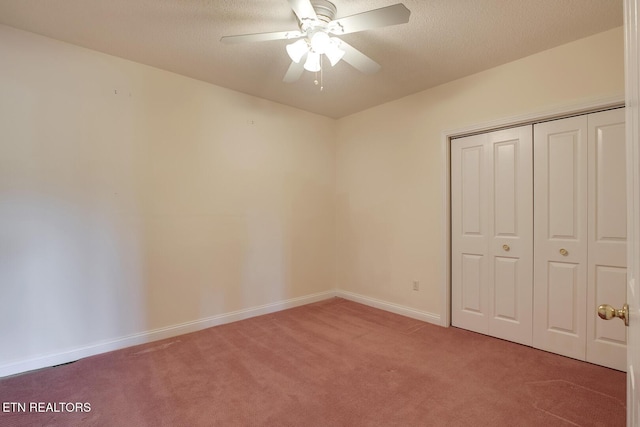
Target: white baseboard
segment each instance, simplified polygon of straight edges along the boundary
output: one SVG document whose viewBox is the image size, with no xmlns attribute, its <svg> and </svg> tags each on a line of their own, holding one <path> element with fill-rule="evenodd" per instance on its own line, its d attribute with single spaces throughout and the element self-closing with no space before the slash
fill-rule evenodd
<svg viewBox="0 0 640 427">
<path fill-rule="evenodd" d="M 411 308 L 397 304 L 346 291 L 336 290 L 335 292 L 335 296 L 387 311 L 419 320 L 438 325 L 441 326 L 441 319 L 440 315 L 435 314 Z"/>
<path fill-rule="evenodd" d="M 0 365 L 0 378 L 25 372 L 57 365 L 74 361 L 91 356 L 189 333 L 216 326 L 246 319 L 316 302 L 334 297 L 339 297 L 376 308 L 435 324 L 440 324 L 440 316 L 430 313 L 350 292 L 338 290 L 333 290 L 290 299 L 222 314 L 184 323 L 156 329 L 65 351 L 33 358 L 8 364 Z"/>
<path fill-rule="evenodd" d="M 327 291 L 245 309 L 235 311 L 184 323 L 156 329 L 73 349 L 67 351 L 46 355 L 12 363 L 0 365 L 0 378 L 25 372 L 70 362 L 91 356 L 132 346 L 151 342 L 193 332 L 211 327 L 246 319 L 328 299 L 336 296 L 336 291 Z"/>
</svg>

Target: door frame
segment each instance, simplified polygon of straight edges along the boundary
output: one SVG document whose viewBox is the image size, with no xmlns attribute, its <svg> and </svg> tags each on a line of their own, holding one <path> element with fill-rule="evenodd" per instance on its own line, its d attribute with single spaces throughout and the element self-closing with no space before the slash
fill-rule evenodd
<svg viewBox="0 0 640 427">
<path fill-rule="evenodd" d="M 627 426 L 635 426 L 640 420 L 640 397 L 638 393 L 640 378 L 639 366 L 640 362 L 640 325 L 636 324 L 640 316 L 640 299 L 638 278 L 640 274 L 640 220 L 637 216 L 640 212 L 640 86 L 638 80 L 640 76 L 640 0 L 624 0 L 625 56 L 625 93 L 628 106 L 626 112 L 627 164 L 627 189 L 629 202 L 627 208 L 628 255 L 627 266 L 628 280 L 627 297 L 630 313 L 630 320 L 627 337 Z"/>
<path fill-rule="evenodd" d="M 623 95 L 613 97 L 597 99 L 593 101 L 576 104 L 571 104 L 552 109 L 535 112 L 528 114 L 510 117 L 449 130 L 441 131 L 441 154 L 443 167 L 441 177 L 442 193 L 443 197 L 441 219 L 441 253 L 443 277 L 441 284 L 441 306 L 444 310 L 440 317 L 440 325 L 446 327 L 451 326 L 451 197 L 451 140 L 455 138 L 519 126 L 526 125 L 578 115 L 590 113 L 625 106 L 625 97 Z"/>
</svg>

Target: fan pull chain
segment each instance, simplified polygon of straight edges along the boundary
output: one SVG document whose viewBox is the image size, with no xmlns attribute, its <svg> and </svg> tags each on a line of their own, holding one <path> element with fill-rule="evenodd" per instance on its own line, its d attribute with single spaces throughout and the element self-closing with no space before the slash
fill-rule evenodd
<svg viewBox="0 0 640 427">
<path fill-rule="evenodd" d="M 320 55 L 320 81 L 318 81 L 318 73 L 316 70 L 315 74 L 315 78 L 314 83 L 316 86 L 320 85 L 320 91 L 323 91 L 324 87 L 323 86 L 323 70 L 322 63 L 323 55 Z"/>
</svg>

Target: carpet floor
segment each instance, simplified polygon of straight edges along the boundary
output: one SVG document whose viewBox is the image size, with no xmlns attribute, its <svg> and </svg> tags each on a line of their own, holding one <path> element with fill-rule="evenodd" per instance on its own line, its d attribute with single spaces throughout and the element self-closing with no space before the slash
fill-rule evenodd
<svg viewBox="0 0 640 427">
<path fill-rule="evenodd" d="M 406 426 L 625 426 L 626 373 L 620 372 L 456 328 L 444 328 L 337 298 L 84 359 L 69 364 L 0 379 L 0 426 Z"/>
</svg>

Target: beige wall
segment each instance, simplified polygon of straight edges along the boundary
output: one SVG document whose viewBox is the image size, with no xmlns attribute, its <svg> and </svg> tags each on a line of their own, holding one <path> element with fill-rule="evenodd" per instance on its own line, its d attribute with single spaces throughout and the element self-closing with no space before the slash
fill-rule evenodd
<svg viewBox="0 0 640 427">
<path fill-rule="evenodd" d="M 623 29 L 617 28 L 416 94 L 342 119 L 338 121 L 336 167 L 337 204 L 336 223 L 337 287 L 346 291 L 440 316 L 445 313 L 441 292 L 445 278 L 442 246 L 443 178 L 443 132 L 516 116 L 529 115 L 602 99 L 624 96 Z M 414 279 L 420 282 L 420 292 L 411 290 Z"/>
<path fill-rule="evenodd" d="M 616 29 L 389 103 L 336 121 L 145 66 L 5 27 L 0 25 L 0 304 L 0 342 L 7 343 L 0 353 L 0 367 L 31 359 L 75 350 L 228 313 L 338 289 L 360 296 L 436 315 L 444 313 L 440 292 L 444 277 L 441 246 L 443 185 L 442 131 L 623 94 L 622 28 Z M 420 281 L 420 292 L 411 290 L 414 279 Z"/>
<path fill-rule="evenodd" d="M 149 67 L 5 27 L 0 25 L 0 308 L 0 366 L 31 358 L 55 354 L 187 322 L 333 289 L 335 121 Z"/>
</svg>

